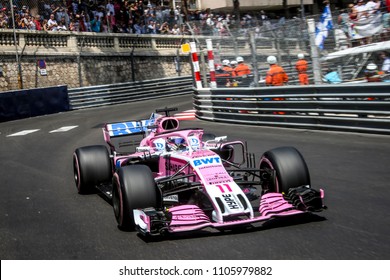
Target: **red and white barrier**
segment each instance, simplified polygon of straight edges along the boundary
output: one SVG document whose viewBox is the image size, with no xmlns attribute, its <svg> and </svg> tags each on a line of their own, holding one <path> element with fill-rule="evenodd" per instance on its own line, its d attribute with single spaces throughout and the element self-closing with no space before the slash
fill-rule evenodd
<svg viewBox="0 0 390 280">
<path fill-rule="evenodd" d="M 207 50 L 208 56 L 208 60 L 210 76 L 210 86 L 211 88 L 215 88 L 217 87 L 216 80 L 215 68 L 214 59 L 213 49 L 212 40 L 210 39 L 206 39 Z"/>
<path fill-rule="evenodd" d="M 202 87 L 201 77 L 200 70 L 199 62 L 197 53 L 196 46 L 195 42 L 190 42 L 190 48 L 192 59 L 194 73 L 196 86 L 197 89 L 201 89 Z"/>
<path fill-rule="evenodd" d="M 182 111 L 184 112 L 174 114 L 174 117 L 178 119 L 179 120 L 195 120 L 196 118 L 196 114 L 195 116 L 196 110 L 185 110 L 187 111 Z"/>
</svg>

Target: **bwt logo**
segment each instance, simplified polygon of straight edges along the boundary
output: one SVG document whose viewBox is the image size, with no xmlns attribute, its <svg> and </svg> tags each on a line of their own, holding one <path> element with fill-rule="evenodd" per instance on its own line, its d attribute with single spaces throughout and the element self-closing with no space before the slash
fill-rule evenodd
<svg viewBox="0 0 390 280">
<path fill-rule="evenodd" d="M 195 167 L 198 166 L 202 165 L 206 165 L 216 163 L 220 163 L 220 158 L 218 157 L 211 157 L 202 159 L 194 160 L 193 162 Z"/>
</svg>

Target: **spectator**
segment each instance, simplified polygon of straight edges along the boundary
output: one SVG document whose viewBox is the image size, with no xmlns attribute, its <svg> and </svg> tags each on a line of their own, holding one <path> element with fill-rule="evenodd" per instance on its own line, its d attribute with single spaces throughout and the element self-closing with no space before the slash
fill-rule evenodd
<svg viewBox="0 0 390 280">
<path fill-rule="evenodd" d="M 101 22 L 98 15 L 96 15 L 94 19 L 90 22 L 91 26 L 92 33 L 93 32 L 99 33 L 101 30 Z"/>
<path fill-rule="evenodd" d="M 192 26 L 192 31 L 193 35 L 201 35 L 201 31 L 197 24 L 195 23 L 193 23 Z"/>
<path fill-rule="evenodd" d="M 111 28 L 111 30 L 116 23 L 115 20 L 115 10 L 114 5 L 112 0 L 111 0 L 107 3 L 106 7 L 106 11 L 108 19 L 108 22 Z"/>
<path fill-rule="evenodd" d="M 70 22 L 69 16 L 65 8 L 63 7 L 59 7 L 59 8 L 55 15 L 57 17 L 55 18 L 58 23 L 63 19 L 61 18 L 64 18 L 66 27 L 68 27 Z"/>
<path fill-rule="evenodd" d="M 41 17 L 40 15 L 36 15 L 34 19 L 34 23 L 37 31 L 39 31 L 43 30 L 43 28 L 41 22 Z"/>
<path fill-rule="evenodd" d="M 50 16 L 50 18 L 47 23 L 48 27 L 48 30 L 51 31 L 56 31 L 58 26 L 58 24 L 56 20 L 55 19 L 55 14 L 52 13 Z"/>
<path fill-rule="evenodd" d="M 268 17 L 263 9 L 262 11 L 261 9 L 260 14 L 258 18 L 260 22 L 261 25 L 263 25 L 265 21 L 268 21 Z"/>
<path fill-rule="evenodd" d="M 50 31 L 48 24 L 48 20 L 46 19 L 45 18 L 42 22 L 42 30 L 45 31 Z"/>
<path fill-rule="evenodd" d="M 191 35 L 191 33 L 186 24 L 182 24 L 180 28 L 180 33 L 183 35 Z"/>
<path fill-rule="evenodd" d="M 8 19 L 6 15 L 1 12 L 0 15 L 0 28 L 8 28 Z"/>
<path fill-rule="evenodd" d="M 386 41 L 390 39 L 390 13 L 387 12 L 383 14 L 382 15 L 383 31 L 381 35 L 383 41 Z"/>
<path fill-rule="evenodd" d="M 68 29 L 68 27 L 66 23 L 65 17 L 62 17 L 60 21 L 58 22 L 57 31 L 67 31 Z"/>
<path fill-rule="evenodd" d="M 365 5 L 367 10 L 368 16 L 376 14 L 380 9 L 381 3 L 379 0 L 369 0 Z"/>
<path fill-rule="evenodd" d="M 354 21 L 355 20 L 357 20 L 358 16 L 358 10 L 357 12 L 356 8 L 354 4 L 349 4 L 348 7 L 349 18 Z"/>
<path fill-rule="evenodd" d="M 105 17 L 101 18 L 101 32 L 104 33 L 108 33 L 109 31 L 108 25 L 107 23 L 107 19 L 108 18 Z"/>
<path fill-rule="evenodd" d="M 171 34 L 174 35 L 181 35 L 181 31 L 177 24 L 174 24 L 171 30 Z"/>
<path fill-rule="evenodd" d="M 104 17 L 105 13 L 104 15 L 104 8 L 103 6 L 99 6 L 98 8 L 93 15 L 94 15 L 94 19 L 96 15 L 97 16 L 98 16 L 100 21 L 102 21 Z"/>
<path fill-rule="evenodd" d="M 295 67 L 298 73 L 298 76 L 300 85 L 307 85 L 309 84 L 307 71 L 308 65 L 308 63 L 306 59 L 305 61 L 304 54 L 301 53 L 297 55 L 298 60 L 296 63 Z"/>
<path fill-rule="evenodd" d="M 369 82 L 382 82 L 382 78 L 383 72 L 378 71 L 378 69 L 377 65 L 373 63 L 369 63 L 366 67 L 366 69 L 364 72 L 365 77 L 368 83 Z"/>
<path fill-rule="evenodd" d="M 55 6 L 57 5 L 53 4 L 50 4 L 49 9 L 48 7 L 48 12 L 51 17 L 52 14 L 54 14 L 54 16 L 55 16 L 57 12 L 59 9 L 60 8 Z M 50 19 L 50 18 L 49 16 L 49 21 Z"/>
<path fill-rule="evenodd" d="M 326 72 L 327 74 L 324 76 L 323 81 L 332 84 L 337 84 L 342 82 L 342 81 L 337 71 L 333 71 L 332 69 L 328 68 Z"/>
<path fill-rule="evenodd" d="M 363 20 L 367 18 L 368 16 L 368 11 L 366 6 L 364 2 L 364 0 L 358 0 L 356 5 L 354 7 L 357 13 L 357 20 Z"/>
<path fill-rule="evenodd" d="M 86 32 L 87 30 L 87 26 L 85 20 L 84 12 L 81 12 L 81 14 L 76 14 L 76 21 L 78 21 L 78 31 L 81 32 Z"/>
<path fill-rule="evenodd" d="M 350 22 L 349 24 L 350 14 L 351 14 L 353 5 L 352 6 L 345 9 L 341 10 L 341 12 L 337 19 L 337 22 L 340 27 L 349 39 L 349 28 Z"/>
<path fill-rule="evenodd" d="M 244 63 L 244 61 L 243 57 L 240 56 L 236 58 L 236 60 L 238 64 L 236 68 L 234 70 L 236 76 L 245 76 L 251 74 L 251 71 L 248 65 Z"/>
<path fill-rule="evenodd" d="M 27 15 L 26 17 L 27 21 L 27 29 L 30 30 L 36 30 L 36 27 L 34 19 L 31 15 Z"/>
<path fill-rule="evenodd" d="M 380 55 L 381 60 L 383 61 L 382 64 L 381 70 L 385 73 L 389 73 L 390 71 L 390 59 L 387 53 L 385 52 L 381 52 Z"/>
<path fill-rule="evenodd" d="M 267 58 L 267 62 L 270 66 L 270 68 L 267 73 L 265 81 L 267 86 L 281 86 L 285 85 L 288 81 L 288 76 L 285 71 L 281 66 L 277 65 L 277 60 L 275 56 L 268 56 Z"/>
<path fill-rule="evenodd" d="M 143 22 L 138 23 L 137 21 L 134 25 L 135 34 L 146 34 L 145 26 Z"/>
<path fill-rule="evenodd" d="M 160 34 L 165 35 L 171 34 L 171 32 L 169 28 L 169 26 L 167 22 L 165 22 L 161 25 L 160 30 Z"/>
<path fill-rule="evenodd" d="M 147 24 L 147 28 L 146 33 L 149 34 L 157 34 L 156 27 L 156 22 L 155 22 L 152 20 L 150 20 L 148 26 Z"/>
<path fill-rule="evenodd" d="M 16 14 L 15 20 L 17 24 L 17 29 L 28 29 L 28 21 L 24 13 L 20 13 L 22 14 Z"/>
</svg>

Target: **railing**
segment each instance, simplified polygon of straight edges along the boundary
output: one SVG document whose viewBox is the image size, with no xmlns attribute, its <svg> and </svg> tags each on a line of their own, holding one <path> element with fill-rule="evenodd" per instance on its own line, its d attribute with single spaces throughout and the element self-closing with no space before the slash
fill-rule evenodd
<svg viewBox="0 0 390 280">
<path fill-rule="evenodd" d="M 153 80 L 147 80 L 140 82 L 134 82 L 106 85 L 77 88 L 73 88 L 68 90 L 70 105 L 72 110 L 94 107 L 114 105 L 129 102 L 174 96 L 187 94 L 189 95 L 193 93 L 191 76 L 184 76 L 182 77 Z"/>
<path fill-rule="evenodd" d="M 79 32 L 37 31 L 15 30 L 16 44 L 20 51 L 25 48 L 25 53 L 34 52 L 34 54 L 42 52 L 48 55 L 60 52 L 73 52 L 86 51 L 95 49 L 108 50 L 116 52 L 128 52 L 133 49 L 136 51 L 157 51 L 172 50 L 176 51 L 185 42 L 193 41 L 195 37 L 188 35 L 150 35 L 146 34 L 142 35 L 117 33 L 99 33 Z M 240 54 L 250 53 L 249 41 L 247 36 L 238 37 L 216 36 L 196 36 L 196 41 L 201 45 L 198 47 L 206 48 L 206 39 L 212 38 L 215 44 L 219 50 L 236 55 L 233 52 L 238 49 Z M 0 53 L 4 53 L 15 52 L 15 44 L 13 31 L 6 29 L 0 29 Z M 277 51 L 279 41 L 274 38 L 261 37 L 256 39 L 257 51 L 271 50 Z M 296 39 L 288 39 L 292 46 L 292 49 L 300 49 L 301 39 Z"/>
<path fill-rule="evenodd" d="M 207 89 L 197 90 L 193 100 L 197 118 L 211 121 L 229 123 L 257 125 L 297 128 L 318 129 L 385 134 L 390 134 L 390 85 L 386 83 L 369 83 L 356 85 L 297 86 L 255 88 Z"/>
</svg>

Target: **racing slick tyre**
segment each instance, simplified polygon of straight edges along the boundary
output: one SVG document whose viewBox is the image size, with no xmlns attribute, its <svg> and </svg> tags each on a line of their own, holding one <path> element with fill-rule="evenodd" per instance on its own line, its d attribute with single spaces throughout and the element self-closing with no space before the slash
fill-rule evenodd
<svg viewBox="0 0 390 280">
<path fill-rule="evenodd" d="M 134 230 L 135 228 L 133 209 L 142 209 L 152 207 L 158 209 L 161 205 L 161 196 L 155 182 L 150 168 L 144 165 L 129 165 L 118 169 L 113 178 L 113 186 L 112 201 L 114 212 L 118 225 L 121 230 Z"/>
<path fill-rule="evenodd" d="M 297 187 L 310 185 L 310 177 L 307 165 L 303 157 L 299 151 L 293 147 L 280 147 L 268 151 L 264 153 L 260 160 L 260 170 L 267 170 L 275 171 L 275 178 L 272 177 L 265 181 L 262 187 L 264 191 L 283 193 L 287 193 L 290 188 L 297 188 Z"/>
<path fill-rule="evenodd" d="M 110 159 L 108 151 L 106 147 L 102 145 L 96 145 L 92 146 L 88 146 L 79 148 L 74 151 L 73 157 L 74 177 L 77 189 L 80 194 L 84 194 L 89 193 L 93 191 L 95 186 L 104 183 L 109 183 L 112 178 L 112 168 Z"/>
</svg>

